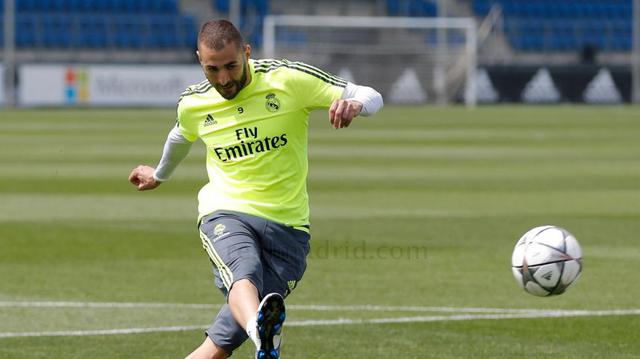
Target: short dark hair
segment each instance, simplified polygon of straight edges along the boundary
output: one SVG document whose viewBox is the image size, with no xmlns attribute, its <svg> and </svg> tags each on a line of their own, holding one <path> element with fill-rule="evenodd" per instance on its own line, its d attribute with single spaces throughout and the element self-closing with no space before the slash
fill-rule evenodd
<svg viewBox="0 0 640 359">
<path fill-rule="evenodd" d="M 218 51 L 225 47 L 228 43 L 234 43 L 239 50 L 245 43 L 241 34 L 235 26 L 230 22 L 226 20 L 210 20 L 203 24 L 198 35 L 198 47 L 202 45 L 214 50 Z"/>
</svg>

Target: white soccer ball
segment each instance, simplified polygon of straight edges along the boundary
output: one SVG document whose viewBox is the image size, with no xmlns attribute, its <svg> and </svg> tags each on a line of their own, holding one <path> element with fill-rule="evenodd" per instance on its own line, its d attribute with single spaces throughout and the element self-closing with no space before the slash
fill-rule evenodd
<svg viewBox="0 0 640 359">
<path fill-rule="evenodd" d="M 515 246 L 512 257 L 512 272 L 517 282 L 526 292 L 538 296 L 547 296 L 563 294 L 578 278 L 582 269 L 582 253 L 578 242 L 574 236 L 565 229 L 556 226 L 548 225 L 533 228 L 524 234 L 518 241 Z"/>
</svg>

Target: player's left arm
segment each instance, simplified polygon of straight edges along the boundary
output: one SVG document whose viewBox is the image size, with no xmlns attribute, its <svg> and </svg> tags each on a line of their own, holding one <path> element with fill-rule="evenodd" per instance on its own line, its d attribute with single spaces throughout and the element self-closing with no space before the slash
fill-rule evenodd
<svg viewBox="0 0 640 359">
<path fill-rule="evenodd" d="M 382 96 L 373 88 L 365 86 L 361 86 L 348 82 L 340 99 L 334 100 L 329 109 L 329 118 L 332 126 L 337 129 L 340 128 L 348 127 L 356 116 L 360 115 L 365 116 L 369 116 L 374 114 L 382 108 L 383 104 Z"/>
</svg>

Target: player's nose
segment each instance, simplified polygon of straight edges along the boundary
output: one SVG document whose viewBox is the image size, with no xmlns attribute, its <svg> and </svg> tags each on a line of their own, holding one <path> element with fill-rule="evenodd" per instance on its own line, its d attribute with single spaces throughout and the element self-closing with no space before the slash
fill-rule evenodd
<svg viewBox="0 0 640 359">
<path fill-rule="evenodd" d="M 228 73 L 224 71 L 221 71 L 218 75 L 218 82 L 221 86 L 225 86 L 229 83 L 230 79 L 230 77 Z"/>
</svg>

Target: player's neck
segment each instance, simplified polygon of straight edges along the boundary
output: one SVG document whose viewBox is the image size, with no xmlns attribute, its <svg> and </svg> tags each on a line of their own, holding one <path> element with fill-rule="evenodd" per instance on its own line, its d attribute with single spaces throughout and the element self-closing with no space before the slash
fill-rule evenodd
<svg viewBox="0 0 640 359">
<path fill-rule="evenodd" d="M 250 66 L 246 66 L 248 67 L 247 72 L 246 80 L 243 86 L 243 89 L 247 87 L 248 87 L 251 82 L 253 77 L 252 74 L 251 68 Z"/>
</svg>

